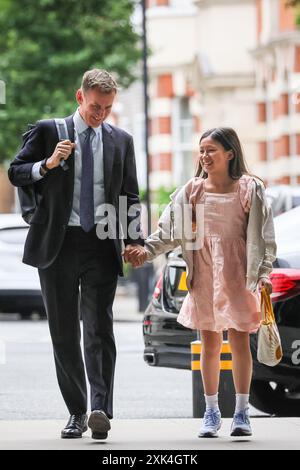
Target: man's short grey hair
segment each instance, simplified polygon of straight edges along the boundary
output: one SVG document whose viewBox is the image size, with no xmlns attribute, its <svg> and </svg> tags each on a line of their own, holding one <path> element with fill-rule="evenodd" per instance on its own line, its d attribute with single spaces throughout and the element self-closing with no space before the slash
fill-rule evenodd
<svg viewBox="0 0 300 470">
<path fill-rule="evenodd" d="M 118 87 L 117 83 L 111 74 L 105 70 L 99 69 L 91 69 L 93 70 L 86 71 L 83 76 L 82 81 L 81 87 L 84 93 L 88 91 L 88 90 L 98 88 L 102 93 L 109 94 L 113 92 L 117 93 Z"/>
</svg>

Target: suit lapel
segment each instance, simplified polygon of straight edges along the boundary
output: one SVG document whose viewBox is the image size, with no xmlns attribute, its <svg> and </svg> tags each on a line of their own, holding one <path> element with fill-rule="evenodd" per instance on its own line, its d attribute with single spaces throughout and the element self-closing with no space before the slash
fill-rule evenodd
<svg viewBox="0 0 300 470">
<path fill-rule="evenodd" d="M 112 173 L 113 161 L 114 161 L 115 145 L 112 134 L 112 129 L 108 124 L 104 123 L 102 125 L 103 149 L 103 157 L 104 179 L 104 183 L 106 200 L 108 200 L 110 189 Z"/>
</svg>

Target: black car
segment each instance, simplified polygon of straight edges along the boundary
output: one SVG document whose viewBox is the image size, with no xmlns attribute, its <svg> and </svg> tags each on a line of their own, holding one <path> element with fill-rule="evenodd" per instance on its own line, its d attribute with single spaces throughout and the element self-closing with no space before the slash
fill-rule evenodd
<svg viewBox="0 0 300 470">
<path fill-rule="evenodd" d="M 143 329 L 145 346 L 144 353 L 144 359 L 150 365 L 154 366 L 171 367 L 185 369 L 189 369 L 191 365 L 190 343 L 197 339 L 197 332 L 186 328 L 177 322 L 177 316 L 187 292 L 186 282 L 186 264 L 182 258 L 181 251 L 178 249 L 168 255 L 167 262 L 156 284 L 152 299 L 145 313 Z"/>
<path fill-rule="evenodd" d="M 266 413 L 289 416 L 300 416 L 300 234 L 300 206 L 275 218 L 275 228 L 278 253 L 271 276 L 273 287 L 272 301 L 278 327 L 280 332 L 283 349 L 283 358 L 280 364 L 275 367 L 269 367 L 257 362 L 257 335 L 251 335 L 251 344 L 254 366 L 251 396 L 251 405 Z M 197 333 L 184 327 L 177 322 L 177 316 L 187 291 L 186 282 L 186 267 L 179 248 L 168 255 L 166 264 L 156 285 L 152 299 L 145 313 L 143 329 L 145 347 L 144 352 L 144 359 L 151 366 L 171 367 L 185 369 L 191 369 L 191 342 L 197 340 Z"/>
</svg>

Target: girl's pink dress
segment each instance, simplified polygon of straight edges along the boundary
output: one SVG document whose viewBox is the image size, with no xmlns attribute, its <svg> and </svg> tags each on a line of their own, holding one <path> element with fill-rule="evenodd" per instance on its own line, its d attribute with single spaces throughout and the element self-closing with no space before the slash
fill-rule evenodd
<svg viewBox="0 0 300 470">
<path fill-rule="evenodd" d="M 193 252 L 194 271 L 191 291 L 187 294 L 178 317 L 177 321 L 186 327 L 197 330 L 205 330 L 219 332 L 230 329 L 246 332 L 255 332 L 259 328 L 261 316 L 260 311 L 260 300 L 258 292 L 254 293 L 246 289 L 246 269 L 247 265 L 246 252 L 246 235 L 248 218 L 251 202 L 251 197 L 254 180 L 249 176 L 243 175 L 239 181 L 238 190 L 233 193 L 220 194 L 205 192 L 203 178 L 196 178 L 187 187 L 187 193 L 190 203 L 204 203 L 204 248 Z"/>
</svg>

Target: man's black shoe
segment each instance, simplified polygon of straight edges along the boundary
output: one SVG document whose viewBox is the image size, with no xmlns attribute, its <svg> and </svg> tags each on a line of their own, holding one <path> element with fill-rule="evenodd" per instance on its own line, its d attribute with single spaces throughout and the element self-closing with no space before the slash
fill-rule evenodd
<svg viewBox="0 0 300 470">
<path fill-rule="evenodd" d="M 108 417 L 107 416 L 104 411 L 100 410 L 95 410 L 93 411 L 92 411 L 88 421 L 88 425 L 91 429 L 92 433 L 92 438 L 95 439 L 106 439 L 108 435 L 108 432 L 111 428 L 110 422 Z"/>
<path fill-rule="evenodd" d="M 102 440 L 106 440 L 108 436 L 108 433 L 107 432 L 103 433 L 92 432 L 92 439 Z"/>
<path fill-rule="evenodd" d="M 83 433 L 87 431 L 87 417 L 86 413 L 81 415 L 71 415 L 66 426 L 61 432 L 61 438 L 81 438 Z"/>
</svg>

